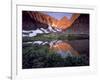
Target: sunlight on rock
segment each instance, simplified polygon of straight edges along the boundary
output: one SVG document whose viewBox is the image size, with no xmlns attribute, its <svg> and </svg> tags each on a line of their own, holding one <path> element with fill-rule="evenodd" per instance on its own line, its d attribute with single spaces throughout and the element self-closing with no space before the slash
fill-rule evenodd
<svg viewBox="0 0 100 80">
<path fill-rule="evenodd" d="M 71 56 L 78 56 L 80 54 L 75 50 L 73 49 L 71 45 L 66 42 L 60 41 L 54 41 L 56 42 L 51 42 L 50 47 L 50 49 L 56 52 L 62 56 L 62 57 Z"/>
</svg>

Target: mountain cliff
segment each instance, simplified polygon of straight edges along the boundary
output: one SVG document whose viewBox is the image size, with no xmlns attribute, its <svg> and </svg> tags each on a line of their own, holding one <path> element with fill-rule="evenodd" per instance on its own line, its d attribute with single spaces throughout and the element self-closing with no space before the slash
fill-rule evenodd
<svg viewBox="0 0 100 80">
<path fill-rule="evenodd" d="M 63 30 L 68 28 L 69 27 L 70 27 L 71 22 L 65 15 L 64 17 L 60 19 L 57 23 L 57 28 Z"/>
<path fill-rule="evenodd" d="M 76 33 L 89 34 L 89 14 L 80 14 L 80 15 L 74 22 L 68 29 L 69 31 L 70 29 L 70 33 Z"/>
<path fill-rule="evenodd" d="M 27 11 L 23 11 L 22 14 L 22 22 L 23 30 L 35 30 L 39 28 L 42 28 L 47 29 L 49 25 L 53 25 L 52 24 L 57 22 L 58 21 L 54 18 L 48 15 L 44 14 L 41 12 L 33 11 L 35 12 Z"/>
<path fill-rule="evenodd" d="M 79 17 L 79 14 L 74 14 L 71 19 L 70 21 L 66 16 L 65 16 L 59 20 L 58 20 L 55 18 L 44 13 L 45 12 L 31 11 L 23 11 L 22 16 L 23 14 L 22 18 L 23 16 L 22 20 L 23 24 L 22 22 L 23 28 L 23 30 L 35 30 L 39 28 L 39 29 L 42 28 L 46 29 L 50 26 L 54 29 L 65 30 L 70 27 L 75 20 Z"/>
</svg>

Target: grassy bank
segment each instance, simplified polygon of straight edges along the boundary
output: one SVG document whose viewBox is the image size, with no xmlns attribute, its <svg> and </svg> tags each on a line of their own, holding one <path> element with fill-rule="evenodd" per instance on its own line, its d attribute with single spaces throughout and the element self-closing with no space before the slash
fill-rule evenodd
<svg viewBox="0 0 100 80">
<path fill-rule="evenodd" d="M 23 47 L 22 51 L 23 49 L 22 60 L 23 69 L 34 68 L 41 68 L 56 67 L 67 67 L 71 66 L 69 67 L 74 66 L 88 66 L 89 65 L 89 61 L 87 57 L 83 55 L 78 56 L 74 56 L 70 57 L 72 56 L 68 56 L 64 58 L 63 58 L 58 54 L 57 54 L 54 52 L 49 50 L 48 45 L 43 46 L 37 45 L 31 45 L 31 44 L 27 46 L 23 46 Z"/>
<path fill-rule="evenodd" d="M 40 41 L 38 40 L 42 41 L 46 41 L 57 40 L 76 40 L 85 39 L 89 39 L 89 36 L 86 34 L 71 34 L 61 33 L 63 34 L 57 33 L 46 33 L 44 34 L 38 34 L 37 36 L 31 37 L 23 37 L 23 42 L 32 41 Z"/>
</svg>

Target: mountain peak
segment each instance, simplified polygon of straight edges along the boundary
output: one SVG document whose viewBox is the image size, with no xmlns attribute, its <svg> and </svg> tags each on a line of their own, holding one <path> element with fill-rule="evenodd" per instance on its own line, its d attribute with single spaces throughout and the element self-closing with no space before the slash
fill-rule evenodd
<svg viewBox="0 0 100 80">
<path fill-rule="evenodd" d="M 68 21 L 68 18 L 65 16 L 61 18 L 61 22 L 62 20 L 66 21 L 64 20 Z"/>
<path fill-rule="evenodd" d="M 57 25 L 59 29 L 63 30 L 67 29 L 70 25 L 71 23 L 69 19 L 65 16 L 63 17 L 58 21 Z"/>
</svg>

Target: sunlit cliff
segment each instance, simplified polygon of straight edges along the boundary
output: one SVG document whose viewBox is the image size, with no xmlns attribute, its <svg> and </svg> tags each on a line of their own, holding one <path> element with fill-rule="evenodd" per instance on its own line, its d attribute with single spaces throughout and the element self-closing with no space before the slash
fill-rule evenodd
<svg viewBox="0 0 100 80">
<path fill-rule="evenodd" d="M 28 29 L 26 28 L 31 29 L 36 29 L 36 27 L 39 28 L 45 28 L 45 29 L 49 27 L 47 26 L 50 26 L 55 29 L 65 30 L 70 27 L 71 27 L 71 26 L 74 22 L 80 15 L 81 14 L 76 14 L 76 13 L 72 15 L 71 19 L 68 19 L 67 16 L 62 17 L 60 20 L 57 19 L 53 17 L 46 14 L 46 13 L 34 11 L 35 12 L 28 11 L 24 11 L 23 14 L 23 16 L 27 16 L 23 18 L 24 25 L 23 23 L 23 29 Z M 31 26 L 25 26 L 29 23 L 27 22 L 31 23 L 29 25 Z"/>
</svg>

